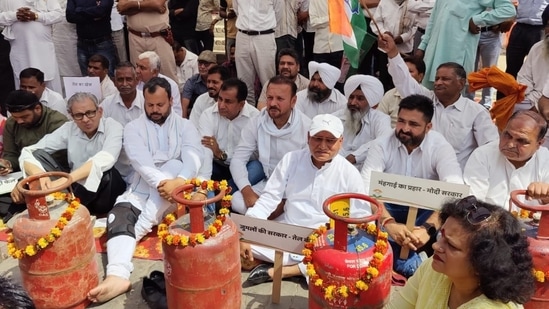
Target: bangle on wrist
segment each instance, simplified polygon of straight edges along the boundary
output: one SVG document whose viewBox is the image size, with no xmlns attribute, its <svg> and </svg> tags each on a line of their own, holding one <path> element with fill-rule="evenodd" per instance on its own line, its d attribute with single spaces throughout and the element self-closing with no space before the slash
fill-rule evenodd
<svg viewBox="0 0 549 309">
<path fill-rule="evenodd" d="M 381 227 L 385 227 L 386 224 L 391 221 L 395 221 L 396 220 L 392 217 L 386 217 L 388 218 L 384 218 L 381 223 Z"/>
</svg>

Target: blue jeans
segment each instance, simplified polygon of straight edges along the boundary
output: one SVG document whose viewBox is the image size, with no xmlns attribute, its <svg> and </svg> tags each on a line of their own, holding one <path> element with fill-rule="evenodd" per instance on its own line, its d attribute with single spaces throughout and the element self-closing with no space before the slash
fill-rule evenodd
<svg viewBox="0 0 549 309">
<path fill-rule="evenodd" d="M 388 239 L 393 251 L 393 267 L 395 271 L 406 277 L 410 277 L 418 268 L 422 261 L 417 252 L 409 250 L 408 259 L 400 259 L 401 246 L 391 239 Z M 397 223 L 405 224 L 406 222 L 409 207 L 389 203 L 385 203 L 385 207 Z M 432 215 L 433 211 L 422 209 L 418 209 L 418 213 L 415 222 L 415 226 L 421 226 Z"/>
<path fill-rule="evenodd" d="M 221 165 L 214 161 L 212 169 L 212 179 L 217 180 L 228 179 L 228 184 L 232 189 L 231 193 L 237 192 L 239 189 L 233 180 L 228 166 Z M 254 160 L 248 162 L 246 166 L 248 173 L 248 180 L 252 186 L 256 184 L 265 178 L 263 167 L 259 160 Z"/>
<path fill-rule="evenodd" d="M 477 51 L 477 55 L 475 63 L 475 71 L 477 71 L 481 68 L 485 68 L 490 67 L 497 64 L 498 59 L 502 46 L 501 35 L 499 32 L 495 33 L 492 31 L 481 32 Z M 491 108 L 492 102 L 492 97 L 495 92 L 495 88 L 490 87 L 482 89 L 482 95 L 481 99 L 479 103 L 484 105 Z"/>
<path fill-rule="evenodd" d="M 92 56 L 96 54 L 100 54 L 107 58 L 109 62 L 109 76 L 114 76 L 114 68 L 116 64 L 116 52 L 115 48 L 112 39 L 104 40 L 95 44 L 85 40 L 77 40 L 77 54 L 78 62 L 81 72 L 83 76 L 88 76 L 88 59 Z"/>
</svg>

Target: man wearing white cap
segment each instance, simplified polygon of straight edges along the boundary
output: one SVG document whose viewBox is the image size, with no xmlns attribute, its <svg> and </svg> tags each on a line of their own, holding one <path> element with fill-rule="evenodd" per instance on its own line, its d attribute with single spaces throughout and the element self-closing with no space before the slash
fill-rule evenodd
<svg viewBox="0 0 549 309">
<path fill-rule="evenodd" d="M 267 219 L 281 201 L 286 198 L 285 212 L 275 220 L 283 223 L 314 228 L 326 223 L 329 219 L 322 209 L 323 202 L 331 195 L 350 192 L 365 194 L 365 188 L 358 170 L 344 158 L 338 154 L 343 142 L 343 124 L 336 116 L 328 114 L 322 114 L 313 118 L 308 133 L 308 148 L 290 152 L 285 155 L 274 170 L 266 185 L 265 189 L 253 208 L 249 209 L 245 215 L 256 218 Z M 274 262 L 274 250 L 248 244 L 241 242 L 241 257 L 250 261 L 258 260 L 269 262 Z M 306 275 L 305 266 L 302 262 L 303 256 L 292 254 L 284 253 L 282 275 L 286 277 Z M 249 284 L 258 284 L 271 280 L 273 273 L 272 264 L 260 264 L 251 271 L 247 280 Z M 371 208 L 365 203 L 354 200 L 351 204 L 350 213 L 352 217 L 363 217 L 371 214 Z"/>
<path fill-rule="evenodd" d="M 377 78 L 367 75 L 353 75 L 347 79 L 344 88 L 345 95 L 348 100 L 346 107 L 333 114 L 342 120 L 344 127 L 344 139 L 340 154 L 353 164 L 360 170 L 365 159 L 371 141 L 383 135 L 389 134 L 392 131 L 390 123 L 390 116 L 371 108 L 380 102 L 383 95 L 383 85 Z"/>
<path fill-rule="evenodd" d="M 345 107 L 347 101 L 344 95 L 334 87 L 340 76 L 341 72 L 339 69 L 326 63 L 320 63 L 313 61 L 308 64 L 310 80 L 308 89 L 302 90 L 298 92 L 297 97 L 296 109 L 301 111 L 310 118 L 312 118 L 318 114 L 333 113 Z"/>
</svg>

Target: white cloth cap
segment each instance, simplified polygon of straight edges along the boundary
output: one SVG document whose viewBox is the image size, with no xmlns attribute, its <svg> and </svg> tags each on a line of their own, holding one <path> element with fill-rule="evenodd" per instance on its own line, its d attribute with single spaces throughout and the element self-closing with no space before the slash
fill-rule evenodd
<svg viewBox="0 0 549 309">
<path fill-rule="evenodd" d="M 347 99 L 349 99 L 351 93 L 355 91 L 359 86 L 371 107 L 372 107 L 378 104 L 381 100 L 384 94 L 384 89 L 382 83 L 376 78 L 372 76 L 368 75 L 354 75 L 348 78 L 344 86 L 344 92 Z"/>
<path fill-rule="evenodd" d="M 333 89 L 333 88 L 340 77 L 341 73 L 340 69 L 337 68 L 329 64 L 325 63 L 319 63 L 314 61 L 310 61 L 308 65 L 309 71 L 309 79 L 312 79 L 312 76 L 317 72 L 318 72 L 322 81 L 328 89 Z"/>
<path fill-rule="evenodd" d="M 331 114 L 320 114 L 315 116 L 312 120 L 311 125 L 309 131 L 309 135 L 313 136 L 322 131 L 326 131 L 332 134 L 335 138 L 339 138 L 343 134 L 344 130 L 343 124 L 339 118 Z"/>
</svg>

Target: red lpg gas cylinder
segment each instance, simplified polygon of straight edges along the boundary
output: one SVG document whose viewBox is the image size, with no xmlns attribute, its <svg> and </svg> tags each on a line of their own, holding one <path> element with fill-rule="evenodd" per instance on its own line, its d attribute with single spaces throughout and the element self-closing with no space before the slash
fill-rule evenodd
<svg viewBox="0 0 549 309">
<path fill-rule="evenodd" d="M 545 205 L 533 206 L 524 204 L 518 199 L 518 195 L 526 195 L 526 190 L 517 190 L 511 192 L 511 201 L 521 209 L 537 212 L 541 211 L 541 216 L 538 227 L 533 229 L 527 229 L 528 240 L 529 244 L 529 250 L 533 258 L 534 269 L 536 272 L 543 271 L 544 282 L 540 282 L 536 279 L 536 287 L 534 295 L 528 303 L 524 304 L 524 309 L 549 309 L 549 205 Z"/>
<path fill-rule="evenodd" d="M 88 291 L 99 284 L 98 266 L 95 260 L 95 243 L 93 233 L 93 227 L 88 210 L 82 205 L 75 211 L 67 225 L 63 228 L 60 237 L 43 249 L 37 249 L 37 253 L 31 257 L 26 255 L 18 262 L 24 286 L 35 303 L 36 308 L 42 309 L 59 308 L 85 308 L 89 303 L 86 296 Z M 17 248 L 26 248 L 28 244 L 36 246 L 40 238 L 50 234 L 51 229 L 55 227 L 59 218 L 51 218 L 45 198 L 47 194 L 60 191 L 70 186 L 72 181 L 69 174 L 60 172 L 49 172 L 28 177 L 19 182 L 17 186 L 25 197 L 28 213 L 15 218 L 13 229 L 14 242 Z M 67 178 L 67 182 L 59 187 L 46 190 L 36 190 L 40 187 L 39 178 L 55 176 Z M 56 207 L 67 207 L 68 203 L 64 201 Z M 30 190 L 24 188 L 25 184 L 29 186 Z"/>
<path fill-rule="evenodd" d="M 377 222 L 382 212 L 383 205 L 373 198 L 366 195 L 345 193 L 332 196 L 323 203 L 324 212 L 335 221 L 335 229 L 327 231 L 317 238 L 312 249 L 312 259 L 307 266 L 309 275 L 311 275 L 311 263 L 314 267 L 309 282 L 309 309 L 345 308 L 352 309 L 358 309 L 383 308 L 389 296 L 391 287 L 392 261 L 392 251 L 390 246 L 387 242 L 387 234 L 379 231 Z M 346 202 L 347 208 L 351 199 L 357 199 L 370 202 L 374 214 L 364 218 L 351 218 L 339 216 L 330 210 L 330 204 L 337 202 Z M 357 229 L 351 233 L 348 228 L 348 224 L 357 224 Z M 303 262 L 308 262 L 307 257 Z"/>
<path fill-rule="evenodd" d="M 202 243 L 194 246 L 168 245 L 163 241 L 164 261 L 164 269 L 166 280 L 167 301 L 169 309 L 209 309 L 213 308 L 240 309 L 242 292 L 241 279 L 240 249 L 239 238 L 237 228 L 233 221 L 227 216 L 219 232 L 215 236 L 211 236 Z M 193 188 L 192 184 L 177 187 L 172 195 L 175 201 L 189 208 L 190 216 L 190 230 L 181 226 L 181 218 L 172 223 L 168 229 L 171 234 L 185 235 L 189 237 L 193 234 L 204 232 L 205 228 L 215 220 L 215 215 L 205 222 L 204 218 L 203 207 L 208 204 L 221 200 L 225 193 L 224 189 L 215 197 L 202 201 L 195 201 L 184 199 L 183 194 Z"/>
</svg>

